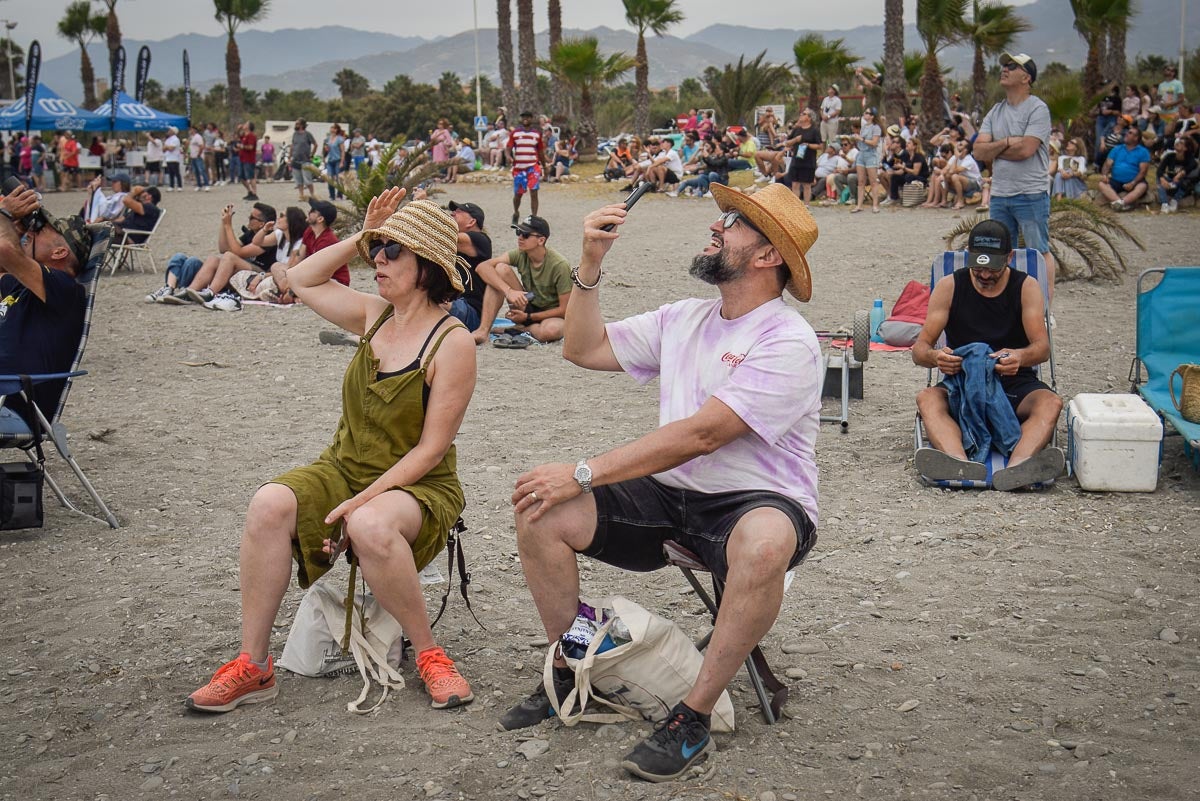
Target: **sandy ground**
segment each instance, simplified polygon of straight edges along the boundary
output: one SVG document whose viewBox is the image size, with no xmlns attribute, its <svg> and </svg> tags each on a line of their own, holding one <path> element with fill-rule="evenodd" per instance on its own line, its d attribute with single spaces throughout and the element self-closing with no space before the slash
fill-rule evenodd
<svg viewBox="0 0 1200 801">
<path fill-rule="evenodd" d="M 47 526 L 1 537 L 0 792 L 4 799 L 255 798 L 609 799 L 724 798 L 1195 799 L 1199 736 L 1193 706 L 1200 702 L 1200 621 L 1195 600 L 1200 478 L 1186 463 L 1179 438 L 1166 441 L 1158 490 L 1152 494 L 1085 494 L 1071 479 L 1041 493 L 948 492 L 921 487 L 911 466 L 913 397 L 926 378 L 905 353 L 871 355 L 848 433 L 825 424 L 817 447 L 822 474 L 820 542 L 792 586 L 764 648 L 780 675 L 790 671 L 789 719 L 769 728 L 757 713 L 744 672 L 731 686 L 740 730 L 721 737 L 702 774 L 665 787 L 629 780 L 617 762 L 649 728 L 635 725 L 495 731 L 496 716 L 535 686 L 544 640 L 518 564 L 508 496 L 516 475 L 542 460 L 572 461 L 629 440 L 657 424 L 656 387 L 640 388 L 624 375 L 587 374 L 562 360 L 559 346 L 480 351 L 480 382 L 458 440 L 475 605 L 489 629 L 479 630 L 457 601 L 437 631 L 476 689 L 475 704 L 450 713 L 431 710 L 409 665 L 409 686 L 366 719 L 345 713 L 358 679 L 307 680 L 281 672 L 278 701 L 215 717 L 186 715 L 180 701 L 238 648 L 237 546 L 246 503 L 261 481 L 317 456 L 336 427 L 340 378 L 351 350 L 316 344 L 325 324 L 305 309 L 250 308 L 235 314 L 142 303 L 158 278 L 124 272 L 101 283 L 85 368 L 66 415 L 80 460 L 123 523 L 116 531 L 48 505 Z M 924 280 L 951 214 L 893 209 L 851 217 L 842 209 L 816 209 L 821 236 L 813 251 L 814 300 L 802 310 L 818 330 L 845 326 L 877 296 L 890 305 L 908 279 Z M 602 308 L 613 319 L 712 290 L 685 276 L 716 212 L 710 201 L 647 198 L 607 263 Z M 1121 284 L 1064 284 L 1056 303 L 1059 386 L 1063 394 L 1124 390 L 1134 343 L 1133 278 Z M 673 570 L 647 577 L 584 564 L 586 590 L 624 594 L 668 615 L 697 636 L 707 623 L 698 602 Z M 243 192 L 226 186 L 207 194 L 169 194 L 163 200 L 169 214 L 155 249 L 160 265 L 176 250 L 203 255 L 214 247 L 219 207 L 239 200 Z M 1197 248 L 1195 214 L 1171 218 L 1143 213 L 1128 218 L 1149 245 L 1134 267 L 1179 263 Z M 553 227 L 550 245 L 576 260 L 581 216 L 602 198 L 619 196 L 596 187 L 547 187 L 541 209 Z M 509 195 L 502 186 L 455 187 L 450 197 L 482 204 L 500 247 L 511 247 Z M 279 653 L 301 594 L 292 589 L 278 618 L 274 648 Z M 260 195 L 282 206 L 295 197 L 288 186 L 265 185 Z M 529 760 L 516 749 L 531 737 L 547 741 L 548 751 Z M 79 193 L 47 199 L 59 213 L 82 200 Z M 51 470 L 76 489 L 55 456 Z"/>
</svg>

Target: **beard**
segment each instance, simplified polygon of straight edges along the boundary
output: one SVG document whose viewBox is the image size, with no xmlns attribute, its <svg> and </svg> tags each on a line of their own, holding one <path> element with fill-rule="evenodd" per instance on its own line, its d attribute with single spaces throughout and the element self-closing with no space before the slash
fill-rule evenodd
<svg viewBox="0 0 1200 801">
<path fill-rule="evenodd" d="M 723 248 L 716 253 L 708 255 L 702 254 L 695 256 L 689 269 L 689 274 L 711 285 L 718 286 L 740 278 L 745 272 L 745 265 L 734 265 L 727 256 L 727 250 Z"/>
</svg>

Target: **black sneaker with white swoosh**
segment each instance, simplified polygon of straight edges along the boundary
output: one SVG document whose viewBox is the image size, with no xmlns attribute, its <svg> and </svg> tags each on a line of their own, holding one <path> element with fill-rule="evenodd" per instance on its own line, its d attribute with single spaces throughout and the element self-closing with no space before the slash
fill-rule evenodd
<svg viewBox="0 0 1200 801">
<path fill-rule="evenodd" d="M 681 702 L 672 709 L 669 717 L 656 731 L 632 750 L 620 764 L 631 773 L 651 782 L 662 782 L 677 779 L 716 748 L 710 735 L 707 716 L 701 716 Z"/>
</svg>

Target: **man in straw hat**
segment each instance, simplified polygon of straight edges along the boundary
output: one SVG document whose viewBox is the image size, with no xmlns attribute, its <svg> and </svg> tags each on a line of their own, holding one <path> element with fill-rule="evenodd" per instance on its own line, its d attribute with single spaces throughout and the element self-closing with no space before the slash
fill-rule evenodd
<svg viewBox="0 0 1200 801">
<path fill-rule="evenodd" d="M 782 602 L 785 572 L 803 559 L 816 540 L 817 472 L 814 449 L 819 423 L 821 357 L 813 328 L 782 297 L 785 289 L 801 302 L 810 299 L 811 279 L 805 255 L 817 238 L 817 226 L 804 204 L 782 185 L 769 185 L 751 197 L 715 183 L 711 188 L 722 215 L 708 228 L 706 247 L 692 261 L 690 273 L 720 290 L 718 300 L 688 299 L 605 326 L 600 309 L 601 264 L 627 222 L 624 204 L 608 205 L 585 218 L 583 253 L 567 308 L 564 357 L 587 369 L 626 372 L 641 384 L 660 377 L 660 428 L 628 444 L 576 463 L 543 464 L 518 478 L 513 497 L 522 567 L 547 633 L 553 642 L 571 627 L 579 602 L 578 553 L 630 570 L 647 571 L 665 566 L 662 543 L 672 539 L 695 553 L 727 583 L 720 611 L 696 684 L 660 727 L 621 763 L 631 773 L 654 782 L 675 779 L 711 750 L 710 713 L 742 663 L 773 624 Z M 552 705 L 541 684 L 531 696 L 501 716 L 500 727 L 514 730 L 546 720 Z M 561 654 L 556 660 L 552 691 L 562 700 L 574 684 Z"/>
</svg>

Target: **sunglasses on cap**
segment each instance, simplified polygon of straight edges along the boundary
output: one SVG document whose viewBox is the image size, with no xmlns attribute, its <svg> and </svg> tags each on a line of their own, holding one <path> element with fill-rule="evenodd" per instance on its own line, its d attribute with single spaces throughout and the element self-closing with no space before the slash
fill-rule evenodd
<svg viewBox="0 0 1200 801">
<path fill-rule="evenodd" d="M 740 220 L 752 230 L 760 235 L 765 236 L 747 217 L 737 210 L 732 210 L 722 214 L 718 217 L 718 221 L 722 224 L 723 229 L 728 230 Z"/>
<path fill-rule="evenodd" d="M 369 250 L 369 256 L 373 262 L 382 251 L 388 261 L 394 261 L 398 259 L 402 250 L 403 245 L 399 243 L 381 239 L 372 244 Z"/>
</svg>

